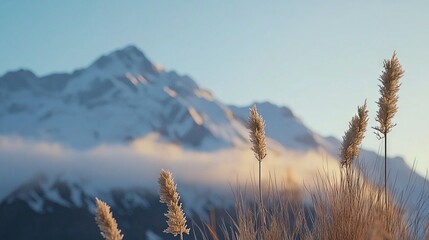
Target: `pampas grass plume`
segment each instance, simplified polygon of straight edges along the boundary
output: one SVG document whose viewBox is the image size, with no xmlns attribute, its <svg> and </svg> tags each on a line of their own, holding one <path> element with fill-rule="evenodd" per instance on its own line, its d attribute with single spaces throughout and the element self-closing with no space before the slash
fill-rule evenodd
<svg viewBox="0 0 429 240">
<path fill-rule="evenodd" d="M 183 239 L 183 233 L 189 234 L 190 229 L 186 225 L 186 218 L 184 213 L 182 209 L 182 205 L 179 201 L 180 197 L 177 191 L 177 187 L 173 179 L 171 172 L 161 169 L 160 176 L 158 181 L 160 186 L 160 193 L 159 191 L 160 198 L 160 202 L 166 204 L 168 208 L 168 212 L 164 215 L 168 217 L 167 223 L 168 227 L 164 231 L 165 233 L 169 233 L 175 236 L 180 235 L 180 238 Z"/>
<path fill-rule="evenodd" d="M 256 105 L 253 105 L 250 111 L 248 122 L 248 127 L 250 131 L 250 140 L 252 144 L 252 150 L 254 153 L 257 160 L 260 161 L 265 158 L 266 154 L 265 132 L 265 124 L 263 118 L 259 114 L 257 111 Z"/>
<path fill-rule="evenodd" d="M 112 214 L 110 211 L 110 207 L 104 202 L 96 198 L 96 202 L 97 206 L 95 220 L 99 228 L 104 239 L 109 240 L 122 240 L 123 236 L 118 228 L 117 223 Z"/>
<path fill-rule="evenodd" d="M 403 76 L 404 72 L 401 66 L 397 57 L 396 52 L 394 52 L 392 58 L 384 61 L 384 70 L 381 75 L 379 79 L 380 83 L 379 87 L 380 97 L 377 103 L 379 107 L 377 113 L 376 120 L 380 125 L 374 128 L 379 139 L 383 138 L 396 124 L 393 123 L 392 120 L 394 116 L 397 111 L 398 93 L 400 86 L 399 80 Z"/>
<path fill-rule="evenodd" d="M 349 129 L 345 132 L 340 150 L 341 164 L 343 166 L 349 167 L 354 159 L 358 156 L 359 152 L 359 146 L 363 140 L 367 125 L 368 121 L 368 113 L 366 101 L 361 107 L 358 107 L 358 114 L 353 117 L 349 124 Z"/>
</svg>

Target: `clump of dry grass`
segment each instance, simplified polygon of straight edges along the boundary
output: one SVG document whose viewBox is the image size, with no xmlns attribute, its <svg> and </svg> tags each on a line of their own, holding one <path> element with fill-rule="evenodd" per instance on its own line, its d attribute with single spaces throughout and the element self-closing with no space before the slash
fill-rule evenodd
<svg viewBox="0 0 429 240">
<path fill-rule="evenodd" d="M 359 152 L 359 147 L 364 137 L 364 134 L 366 130 L 368 119 L 368 114 L 366 100 L 363 106 L 358 107 L 358 114 L 354 116 L 349 124 L 349 129 L 345 132 L 342 143 L 340 151 L 341 161 L 341 166 L 349 167 L 354 159 L 358 156 Z"/>
<path fill-rule="evenodd" d="M 183 204 L 179 203 L 180 197 L 177 191 L 177 187 L 173 179 L 171 172 L 161 169 L 160 176 L 158 182 L 160 186 L 160 193 L 159 191 L 160 198 L 160 202 L 166 204 L 168 208 L 168 212 L 164 215 L 168 218 L 167 222 L 168 226 L 164 231 L 165 233 L 169 233 L 175 236 L 180 235 L 180 239 L 183 239 L 183 234 L 189 234 L 190 229 L 187 228 L 185 215 L 182 209 L 182 205 Z"/>
<path fill-rule="evenodd" d="M 100 232 L 103 238 L 107 240 L 122 240 L 123 236 L 118 228 L 117 222 L 110 211 L 110 207 L 104 202 L 96 198 L 96 202 L 97 206 L 95 220 L 100 230 Z"/>
<path fill-rule="evenodd" d="M 270 178 L 266 199 L 268 200 L 263 204 L 258 201 L 254 201 L 241 194 L 246 191 L 242 189 L 236 189 L 235 204 L 235 214 L 233 218 L 231 215 L 227 225 L 225 220 L 218 227 L 216 232 L 216 227 L 211 224 L 206 224 L 205 229 L 200 229 L 203 240 L 211 239 L 216 240 L 222 239 L 227 240 L 257 240 L 261 239 L 278 240 L 282 240 L 303 239 L 309 231 L 305 215 L 305 209 L 302 204 L 302 200 L 290 196 L 293 190 L 283 187 L 278 187 L 274 181 Z M 261 222 L 261 211 L 263 211 L 263 219 Z"/>
<path fill-rule="evenodd" d="M 347 239 L 372 239 L 381 236 L 391 236 L 386 239 L 412 239 L 412 237 L 405 219 L 405 214 L 403 208 L 391 200 L 387 206 L 382 202 L 385 198 L 381 188 L 373 184 L 366 180 L 360 171 L 350 167 L 347 177 L 341 175 L 340 179 L 332 177 L 326 176 L 321 177 L 317 182 L 317 190 L 311 194 L 312 198 L 312 203 L 315 210 L 314 219 L 314 226 L 311 232 L 312 236 L 317 239 L 330 239 L 334 240 Z"/>
<path fill-rule="evenodd" d="M 364 174 L 355 168 L 350 167 L 348 178 L 341 174 L 339 178 L 333 176 L 328 176 L 320 173 L 317 178 L 317 184 L 314 190 L 308 190 L 311 196 L 311 205 L 306 205 L 300 201 L 294 201 L 290 191 L 275 187 L 271 187 L 267 194 L 265 203 L 262 207 L 259 202 L 246 201 L 246 197 L 242 197 L 240 190 L 236 196 L 235 216 L 230 218 L 230 223 L 226 224 L 225 221 L 217 228 L 211 225 L 209 231 L 203 232 L 203 240 L 213 239 L 238 240 L 256 240 L 260 239 L 281 240 L 303 239 L 338 240 L 359 240 L 364 239 L 379 240 L 407 240 L 422 239 L 424 236 L 415 233 L 413 228 L 424 226 L 409 218 L 405 211 L 405 203 L 396 203 L 393 197 L 389 199 L 389 204 L 385 206 L 383 188 L 368 181 Z M 260 221 L 259 208 L 264 208 L 264 221 Z M 426 232 L 426 240 L 429 236 L 429 232 Z"/>
</svg>

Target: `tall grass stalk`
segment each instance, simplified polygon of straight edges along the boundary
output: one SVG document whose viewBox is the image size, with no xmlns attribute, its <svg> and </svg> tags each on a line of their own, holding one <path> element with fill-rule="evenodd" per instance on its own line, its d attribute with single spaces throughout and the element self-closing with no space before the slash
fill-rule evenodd
<svg viewBox="0 0 429 240">
<path fill-rule="evenodd" d="M 259 200 L 262 206 L 262 197 L 261 174 L 261 165 L 262 161 L 267 155 L 266 151 L 265 128 L 265 124 L 263 119 L 261 115 L 257 111 L 256 105 L 253 105 L 250 110 L 248 122 L 248 127 L 250 131 L 250 140 L 252 144 L 252 148 L 251 148 L 254 153 L 255 158 L 258 160 L 259 166 Z"/>
<path fill-rule="evenodd" d="M 380 83 L 379 87 L 380 97 L 377 103 L 379 108 L 377 112 L 376 120 L 380 125 L 372 128 L 376 130 L 375 133 L 379 139 L 384 139 L 384 184 L 385 204 L 388 205 L 387 196 L 387 136 L 388 134 L 396 124 L 392 122 L 393 118 L 397 111 L 398 93 L 400 86 L 399 80 L 403 76 L 404 72 L 395 52 L 394 52 L 390 60 L 384 60 L 384 70 L 381 75 L 379 79 Z"/>
<path fill-rule="evenodd" d="M 359 153 L 359 147 L 364 137 L 364 134 L 366 130 L 368 119 L 368 113 L 366 99 L 362 106 L 358 107 L 358 111 L 357 115 L 353 116 L 351 121 L 349 122 L 349 126 L 348 130 L 344 134 L 342 143 L 340 149 L 341 166 L 345 169 L 345 180 L 348 186 L 349 194 L 353 191 L 351 179 L 351 173 L 352 163 L 354 159 L 358 157 Z M 343 179 L 343 171 L 341 171 L 342 177 Z M 350 197 L 348 200 L 351 201 Z"/>
<path fill-rule="evenodd" d="M 248 127 L 250 131 L 250 140 L 252 144 L 252 148 L 251 148 L 254 153 L 255 158 L 258 160 L 259 172 L 259 203 L 258 202 L 259 223 L 258 225 L 262 228 L 263 225 L 265 225 L 266 216 L 265 215 L 265 210 L 263 202 L 262 191 L 261 177 L 262 161 L 267 155 L 266 151 L 265 128 L 265 124 L 263 119 L 261 115 L 257 111 L 256 105 L 253 105 L 250 111 L 248 121 Z M 257 235 L 261 236 L 261 230 L 260 228 L 258 232 L 257 230 Z"/>
</svg>

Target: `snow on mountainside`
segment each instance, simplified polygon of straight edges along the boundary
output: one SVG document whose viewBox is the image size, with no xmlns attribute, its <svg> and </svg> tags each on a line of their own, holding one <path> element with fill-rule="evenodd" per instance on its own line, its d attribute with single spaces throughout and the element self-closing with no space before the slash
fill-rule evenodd
<svg viewBox="0 0 429 240">
<path fill-rule="evenodd" d="M 201 88 L 188 76 L 182 76 L 173 71 L 169 72 L 161 71 L 146 58 L 143 53 L 133 46 L 129 46 L 98 59 L 86 69 L 78 70 L 70 74 L 56 74 L 39 78 L 29 71 L 23 70 L 8 73 L 0 78 L 0 95 L 2 108 L 0 110 L 0 133 L 7 135 L 18 135 L 40 140 L 59 142 L 78 148 L 90 148 L 102 142 L 120 143 L 130 141 L 156 131 L 168 141 L 177 142 L 184 146 L 195 147 L 208 150 L 222 147 L 239 145 L 245 142 L 246 130 L 232 118 L 228 108 L 213 97 L 211 93 Z"/>
<path fill-rule="evenodd" d="M 93 211 L 93 198 L 99 196 L 123 213 L 139 207 L 149 212 L 157 193 L 156 178 L 161 168 L 168 168 L 175 174 L 186 210 L 201 214 L 213 207 L 224 207 L 232 202 L 225 201 L 231 183 L 246 183 L 254 172 L 257 164 L 253 158 L 248 140 L 247 119 L 250 106 L 241 107 L 225 105 L 210 92 L 200 87 L 188 76 L 165 70 L 155 65 L 136 47 L 129 46 L 101 57 L 88 67 L 69 73 L 54 74 L 40 77 L 25 69 L 7 73 L 0 78 L 0 166 L 0 175 L 6 180 L 0 182 L 0 210 L 24 200 L 35 213 L 45 213 L 57 208 L 81 208 Z M 268 158 L 264 160 L 263 181 L 268 181 L 269 174 L 274 172 L 278 177 L 286 179 L 291 186 L 302 186 L 305 181 L 307 185 L 321 169 L 338 171 L 337 157 L 340 141 L 331 137 L 325 138 L 311 130 L 288 108 L 265 102 L 256 104 L 259 112 L 265 118 L 268 150 Z M 389 180 L 393 183 L 395 173 L 399 179 L 408 179 L 412 171 L 402 158 L 392 158 L 389 165 L 392 176 Z M 359 161 L 367 165 L 376 165 L 376 169 L 382 168 L 377 153 L 363 150 Z M 416 175 L 416 188 L 427 188 L 422 177 Z M 154 239 L 153 229 L 147 229 L 147 235 Z M 400 189 L 406 188 L 396 182 Z"/>
</svg>

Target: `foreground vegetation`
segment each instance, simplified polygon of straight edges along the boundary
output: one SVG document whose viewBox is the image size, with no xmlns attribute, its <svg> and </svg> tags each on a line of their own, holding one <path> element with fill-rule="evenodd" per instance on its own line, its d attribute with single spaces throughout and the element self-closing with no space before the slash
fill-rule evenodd
<svg viewBox="0 0 429 240">
<path fill-rule="evenodd" d="M 391 59 L 384 61 L 384 70 L 380 78 L 380 98 L 377 103 L 379 108 L 376 117 L 379 126 L 373 127 L 379 139 L 384 139 L 384 183 L 378 184 L 370 181 L 366 171 L 359 168 L 359 164 L 355 162 L 359 155 L 359 147 L 364 138 L 368 121 L 367 102 L 358 108 L 358 112 L 349 123 L 349 129 L 345 132 L 339 153 L 341 166 L 339 176 L 329 175 L 322 172 L 316 178 L 316 187 L 306 193 L 311 199 L 306 205 L 301 199 L 290 198 L 288 189 L 279 187 L 273 182 L 265 189 L 268 194 L 262 195 L 261 172 L 263 160 L 267 155 L 265 139 L 265 124 L 255 106 L 251 108 L 249 116 L 249 125 L 251 148 L 259 164 L 258 187 L 258 196 L 250 200 L 242 195 L 240 191 L 236 192 L 235 214 L 218 224 L 211 221 L 199 226 L 194 224 L 192 231 L 188 228 L 178 192 L 171 173 L 165 170 L 161 170 L 159 181 L 160 189 L 160 201 L 167 205 L 169 211 L 165 214 L 168 226 L 164 232 L 177 236 L 182 240 L 185 234 L 193 233 L 193 238 L 210 239 L 242 240 L 265 239 L 269 240 L 306 239 L 330 239 L 334 240 L 353 239 L 429 239 L 429 218 L 420 214 L 428 199 L 426 194 L 421 194 L 419 204 L 421 212 L 414 214 L 406 211 L 406 201 L 400 201 L 396 194 L 387 191 L 387 135 L 394 128 L 393 118 L 397 110 L 398 93 L 400 85 L 399 81 L 404 73 L 395 52 Z M 119 240 L 124 238 L 107 204 L 97 199 L 96 221 L 103 237 L 108 240 Z"/>
</svg>

